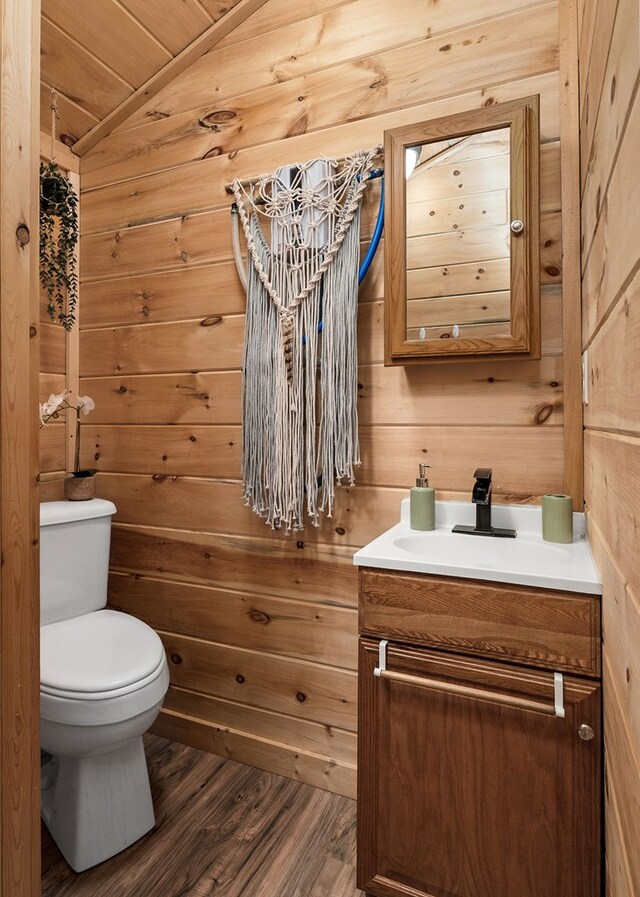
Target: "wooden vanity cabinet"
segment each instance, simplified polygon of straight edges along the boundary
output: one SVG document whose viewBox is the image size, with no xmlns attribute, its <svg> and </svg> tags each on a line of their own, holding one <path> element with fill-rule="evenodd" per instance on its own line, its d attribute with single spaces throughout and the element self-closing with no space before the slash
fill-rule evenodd
<svg viewBox="0 0 640 897">
<path fill-rule="evenodd" d="M 502 616 L 504 628 L 496 627 L 495 652 L 502 659 L 508 642 L 504 612 L 510 587 L 464 580 L 459 607 L 451 585 L 446 615 L 440 603 L 442 580 L 426 576 L 375 571 L 361 568 L 361 630 L 359 668 L 358 884 L 368 895 L 387 897 L 598 897 L 600 886 L 601 689 L 596 673 L 559 673 L 547 663 L 539 632 L 535 633 L 533 654 L 542 658 L 524 663 L 472 656 L 470 647 L 442 650 L 443 628 L 433 638 L 424 622 L 436 608 L 459 630 L 461 617 L 469 614 L 471 590 L 488 587 L 505 593 L 492 612 Z M 595 654 L 584 642 L 581 658 L 564 657 L 565 669 L 584 668 L 586 656 L 594 657 L 599 671 L 599 633 L 591 626 L 600 620 L 598 598 L 557 592 L 557 601 L 570 601 L 549 614 L 565 632 L 591 628 Z M 404 633 L 408 620 L 402 615 L 403 593 L 423 590 L 424 606 L 414 622 L 413 643 L 397 640 L 393 618 L 385 616 L 389 631 L 376 631 L 366 610 L 367 598 L 382 585 L 379 576 L 388 577 L 385 607 L 399 606 L 399 626 Z M 535 598 L 546 604 L 551 593 L 532 589 L 512 623 L 536 616 Z M 470 644 L 482 630 L 486 646 L 491 644 L 489 629 L 482 624 L 479 600 L 467 633 Z M 509 642 L 514 652 L 528 651 L 521 632 Z M 551 654 L 558 648 L 550 634 Z"/>
</svg>

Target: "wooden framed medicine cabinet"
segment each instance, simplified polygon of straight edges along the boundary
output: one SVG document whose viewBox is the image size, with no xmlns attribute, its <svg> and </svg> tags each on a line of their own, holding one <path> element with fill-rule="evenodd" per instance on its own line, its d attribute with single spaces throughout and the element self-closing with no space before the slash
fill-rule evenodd
<svg viewBox="0 0 640 897">
<path fill-rule="evenodd" d="M 535 96 L 385 131 L 385 159 L 389 195 L 385 223 L 385 365 L 402 365 L 429 360 L 461 360 L 476 357 L 540 357 L 539 208 L 539 97 Z"/>
</svg>

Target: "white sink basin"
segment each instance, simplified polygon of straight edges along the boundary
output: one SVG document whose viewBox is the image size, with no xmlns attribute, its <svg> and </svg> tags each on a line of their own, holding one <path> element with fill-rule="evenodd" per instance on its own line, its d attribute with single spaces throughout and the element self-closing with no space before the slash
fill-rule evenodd
<svg viewBox="0 0 640 897">
<path fill-rule="evenodd" d="M 493 525 L 516 528 L 516 539 L 452 533 L 452 526 L 457 523 L 473 524 L 474 508 L 461 502 L 437 502 L 436 517 L 439 526 L 433 532 L 417 532 L 410 529 L 408 501 L 404 501 L 401 522 L 354 555 L 354 564 L 365 566 L 518 584 L 594 594 L 602 594 L 601 580 L 584 533 L 584 515 L 574 514 L 574 541 L 569 544 L 546 543 L 541 536 L 541 508 L 503 505 L 494 507 Z"/>
<path fill-rule="evenodd" d="M 393 543 L 399 551 L 419 557 L 429 554 L 437 557 L 441 563 L 472 565 L 484 569 L 491 569 L 495 564 L 497 555 L 504 561 L 523 566 L 528 564 L 533 552 L 547 564 L 563 562 L 571 553 L 572 547 L 545 542 L 537 543 L 525 534 L 521 534 L 517 539 L 452 534 L 450 529 L 442 528 L 430 533 L 413 533 L 394 536 Z"/>
</svg>

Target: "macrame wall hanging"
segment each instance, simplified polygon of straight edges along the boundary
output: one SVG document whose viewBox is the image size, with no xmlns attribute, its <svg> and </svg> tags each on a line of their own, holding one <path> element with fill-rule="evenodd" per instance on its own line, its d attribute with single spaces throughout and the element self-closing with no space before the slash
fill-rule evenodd
<svg viewBox="0 0 640 897">
<path fill-rule="evenodd" d="M 332 514 L 336 483 L 354 484 L 354 467 L 360 463 L 357 420 L 357 305 L 361 200 L 381 147 L 352 154 L 343 160 L 322 159 L 279 169 L 246 186 L 236 179 L 232 186 L 249 253 L 247 308 L 243 368 L 243 477 L 245 502 L 274 529 L 302 530 L 306 514 L 317 527 L 321 513 Z"/>
</svg>

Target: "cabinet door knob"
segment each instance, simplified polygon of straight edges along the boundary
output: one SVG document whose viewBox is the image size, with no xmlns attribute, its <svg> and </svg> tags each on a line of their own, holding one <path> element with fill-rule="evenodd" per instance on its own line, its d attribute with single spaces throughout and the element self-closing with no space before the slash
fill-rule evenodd
<svg viewBox="0 0 640 897">
<path fill-rule="evenodd" d="M 585 724 L 581 724 L 578 729 L 578 735 L 580 739 L 584 741 L 588 741 L 593 740 L 594 736 L 594 731 L 589 725 Z"/>
<path fill-rule="evenodd" d="M 525 227 L 524 222 L 520 219 L 516 219 L 511 222 L 510 227 L 512 233 L 516 235 L 523 233 Z"/>
</svg>

